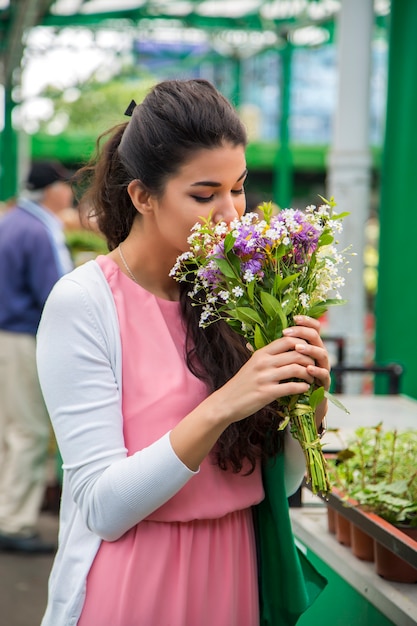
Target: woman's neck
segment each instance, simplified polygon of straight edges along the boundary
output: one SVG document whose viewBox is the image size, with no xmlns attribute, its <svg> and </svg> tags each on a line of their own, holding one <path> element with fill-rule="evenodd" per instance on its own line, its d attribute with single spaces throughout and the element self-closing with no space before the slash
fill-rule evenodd
<svg viewBox="0 0 417 626">
<path fill-rule="evenodd" d="M 169 258 L 163 251 L 159 252 L 158 247 L 148 238 L 141 237 L 138 233 L 131 232 L 124 242 L 117 249 L 110 253 L 112 258 L 117 264 L 123 273 L 136 282 L 146 290 L 163 299 L 175 301 L 179 300 L 179 288 L 178 283 L 169 277 L 169 271 L 175 262 L 175 258 Z"/>
</svg>

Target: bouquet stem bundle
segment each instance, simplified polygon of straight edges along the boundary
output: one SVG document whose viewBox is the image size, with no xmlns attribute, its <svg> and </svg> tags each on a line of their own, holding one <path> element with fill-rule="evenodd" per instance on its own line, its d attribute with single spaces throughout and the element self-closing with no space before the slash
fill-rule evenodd
<svg viewBox="0 0 417 626">
<path fill-rule="evenodd" d="M 323 454 L 321 441 L 317 430 L 315 418 L 315 410 L 310 403 L 312 387 L 309 393 L 293 396 L 290 398 L 288 406 L 288 417 L 292 436 L 298 440 L 305 456 L 306 468 L 306 481 L 310 486 L 313 493 L 326 495 L 331 489 L 326 460 Z"/>
<path fill-rule="evenodd" d="M 344 303 L 338 291 L 345 281 L 338 273 L 339 265 L 348 263 L 335 246 L 335 233 L 342 229 L 340 221 L 346 214 L 333 215 L 334 201 L 318 207 L 310 206 L 305 211 L 286 209 L 273 216 L 272 203 L 262 205 L 264 220 L 254 213 L 246 214 L 230 223 L 213 224 L 210 219 L 205 219 L 195 225 L 189 238 L 190 250 L 180 256 L 169 274 L 176 280 L 189 282 L 193 287 L 188 294 L 195 306 L 201 307 L 200 324 L 202 328 L 222 319 L 236 332 L 243 336 L 255 351 L 282 336 L 283 329 L 293 325 L 295 315 L 303 315 L 318 318 L 325 313 L 329 306 Z M 290 423 L 291 433 L 300 443 L 305 455 L 307 479 L 313 492 L 326 495 L 330 490 L 327 468 L 315 422 L 315 410 L 324 397 L 334 401 L 341 409 L 345 408 L 321 387 L 316 390 L 313 384 L 308 393 L 279 399 L 284 419 L 280 429 Z"/>
</svg>

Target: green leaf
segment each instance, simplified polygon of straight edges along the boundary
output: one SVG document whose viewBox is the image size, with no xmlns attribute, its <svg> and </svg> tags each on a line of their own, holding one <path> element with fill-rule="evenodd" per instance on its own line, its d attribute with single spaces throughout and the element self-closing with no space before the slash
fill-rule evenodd
<svg viewBox="0 0 417 626">
<path fill-rule="evenodd" d="M 237 277 L 236 273 L 234 269 L 226 259 L 220 258 L 213 258 L 214 262 L 215 262 L 222 273 L 225 277 L 230 278 L 236 279 Z"/>
<path fill-rule="evenodd" d="M 325 305 L 328 306 L 336 306 L 343 305 L 347 303 L 347 300 L 334 298 L 336 299 L 329 299 L 324 302 Z"/>
<path fill-rule="evenodd" d="M 316 410 L 317 407 L 324 398 L 325 396 L 325 391 L 323 387 L 319 387 L 310 394 L 309 403 L 313 410 Z"/>
<path fill-rule="evenodd" d="M 324 396 L 336 406 L 348 414 L 350 414 L 349 410 L 333 395 L 329 392 L 325 390 L 324 392 Z"/>
<path fill-rule="evenodd" d="M 296 306 L 297 300 L 297 299 L 294 295 L 290 295 L 288 299 L 288 300 L 287 304 L 283 306 L 283 310 L 285 315 L 288 316 L 293 312 Z"/>
<path fill-rule="evenodd" d="M 277 289 L 277 293 L 281 293 L 285 291 L 289 284 L 295 280 L 299 275 L 299 273 L 298 273 L 287 276 L 280 281 L 279 288 Z"/>
<path fill-rule="evenodd" d="M 254 344 L 256 349 L 259 349 L 267 345 L 262 333 L 260 326 L 257 324 L 255 325 L 254 334 Z"/>
<path fill-rule="evenodd" d="M 281 309 L 281 305 L 277 299 L 269 293 L 264 291 L 261 291 L 260 295 L 263 308 L 268 317 L 274 317 L 278 314 L 278 310 Z"/>
<path fill-rule="evenodd" d="M 224 251 L 226 255 L 233 247 L 236 240 L 232 233 L 228 233 L 225 238 L 224 241 Z"/>
<path fill-rule="evenodd" d="M 263 213 L 263 217 L 268 224 L 269 224 L 273 213 L 273 209 L 272 202 L 270 201 L 268 202 L 264 202 L 257 208 Z"/>
<path fill-rule="evenodd" d="M 319 247 L 331 244 L 334 240 L 334 238 L 332 235 L 325 233 L 324 233 L 319 237 L 318 244 Z"/>
<path fill-rule="evenodd" d="M 278 293 L 280 292 L 280 288 L 282 281 L 282 276 L 276 272 L 274 280 L 273 289 L 274 293 Z"/>
<path fill-rule="evenodd" d="M 237 319 L 243 322 L 251 325 L 256 324 L 263 326 L 263 322 L 260 316 L 257 311 L 249 307 L 236 307 L 235 311 L 231 311 L 231 315 Z"/>
<path fill-rule="evenodd" d="M 280 302 L 273 296 L 270 293 L 262 291 L 260 295 L 263 308 L 266 314 L 270 318 L 274 318 L 278 317 L 281 323 L 282 328 L 286 328 L 288 324 L 286 316 L 285 316 Z"/>
<path fill-rule="evenodd" d="M 265 327 L 264 335 L 267 337 L 269 342 L 270 342 L 281 337 L 282 335 L 283 326 L 280 317 L 276 316 L 267 320 Z M 287 327 L 287 322 L 285 327 Z"/>
<path fill-rule="evenodd" d="M 235 277 L 239 277 L 240 276 L 241 264 L 240 258 L 235 254 L 231 251 L 229 251 L 226 256 L 226 260 L 228 261 L 230 265 L 233 269 L 235 273 Z"/>
<path fill-rule="evenodd" d="M 322 303 L 311 306 L 306 312 L 306 315 L 315 319 L 319 318 L 320 317 L 326 312 L 328 307 L 323 303 Z"/>
<path fill-rule="evenodd" d="M 339 220 L 344 218 L 350 215 L 350 212 L 343 212 L 338 214 L 334 214 L 329 218 L 332 220 Z"/>
<path fill-rule="evenodd" d="M 247 284 L 247 295 L 250 301 L 253 302 L 254 298 L 254 293 L 256 282 L 255 280 L 254 280 Z"/>
<path fill-rule="evenodd" d="M 306 315 L 307 315 L 313 318 L 317 318 L 324 314 L 327 310 L 329 306 L 341 305 L 345 304 L 348 300 L 344 300 L 335 298 L 333 299 L 328 299 L 324 301 L 315 304 L 306 311 Z"/>
<path fill-rule="evenodd" d="M 284 256 L 287 251 L 286 247 L 284 244 L 280 244 L 276 249 L 274 253 L 274 257 L 276 261 L 277 261 Z"/>
<path fill-rule="evenodd" d="M 227 322 L 228 326 L 229 326 L 236 332 L 241 335 L 244 335 L 242 328 L 241 321 L 240 321 L 237 319 L 228 319 Z"/>
</svg>

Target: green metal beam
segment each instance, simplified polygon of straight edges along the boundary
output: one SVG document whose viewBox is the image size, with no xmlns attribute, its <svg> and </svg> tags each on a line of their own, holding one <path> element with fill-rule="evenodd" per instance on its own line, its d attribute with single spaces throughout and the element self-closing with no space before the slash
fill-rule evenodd
<svg viewBox="0 0 417 626">
<path fill-rule="evenodd" d="M 17 135 L 12 123 L 12 115 L 15 104 L 12 98 L 12 93 L 11 89 L 5 89 L 4 116 L 4 126 L 3 130 L 0 134 L 0 154 L 2 155 L 0 163 L 0 201 L 6 201 L 16 196 L 18 184 L 18 150 Z"/>
<path fill-rule="evenodd" d="M 293 187 L 293 174 L 292 153 L 290 143 L 290 132 L 289 128 L 291 107 L 291 70 L 293 45 L 288 41 L 280 52 L 281 62 L 281 73 L 280 88 L 281 100 L 279 130 L 279 150 L 277 151 L 274 172 L 274 200 L 280 207 L 285 208 L 291 206 Z"/>
<path fill-rule="evenodd" d="M 247 13 L 240 17 L 227 17 L 219 15 L 212 16 L 200 14 L 193 10 L 185 16 L 181 14 L 159 12 L 151 3 L 146 3 L 137 8 L 94 13 L 82 13 L 78 12 L 72 15 L 60 15 L 48 13 L 41 21 L 41 25 L 62 28 L 72 26 L 82 26 L 89 27 L 100 26 L 106 23 L 111 23 L 115 26 L 117 22 L 130 22 L 136 25 L 142 21 L 158 21 L 174 25 L 178 24 L 183 28 L 194 28 L 209 31 L 232 31 L 236 30 L 261 32 L 270 31 L 278 31 L 283 28 L 288 29 L 314 25 L 327 29 L 332 35 L 334 26 L 334 16 L 321 20 L 315 20 L 308 18 L 304 15 L 287 17 L 282 19 L 266 19 L 257 11 Z"/>
<path fill-rule="evenodd" d="M 417 86 L 416 78 L 417 58 L 417 2 L 405 2 L 401 0 L 391 0 L 391 23 L 385 144 L 383 156 L 380 213 L 379 278 L 376 305 L 376 360 L 381 363 L 398 362 L 405 368 L 401 392 L 417 399 L 417 370 L 415 324 L 415 312 L 417 308 L 417 290 L 415 282 L 415 273 L 417 266 L 416 246 L 417 216 L 416 184 L 417 170 Z"/>
<path fill-rule="evenodd" d="M 20 66 L 24 45 L 23 40 L 25 32 L 37 24 L 44 14 L 49 11 L 54 0 L 17 0 L 9 5 L 7 13 L 7 22 L 8 26 L 2 42 L 4 47 L 1 60 L 2 64 L 2 80 L 4 87 L 4 127 L 0 137 L 0 153 L 2 157 L 0 167 L 0 200 L 6 200 L 16 195 L 19 175 L 18 170 L 18 141 L 12 121 L 12 116 L 15 103 L 12 95 L 15 82 L 14 73 Z"/>
<path fill-rule="evenodd" d="M 33 158 L 44 159 L 56 158 L 68 164 L 75 164 L 87 161 L 94 151 L 96 137 L 90 134 L 82 135 L 67 134 L 55 135 L 48 135 L 39 133 L 32 136 L 31 153 Z M 328 146 L 324 145 L 303 145 L 291 144 L 292 164 L 295 170 L 300 171 L 325 172 Z M 246 153 L 249 170 L 272 172 L 279 154 L 279 141 L 254 141 L 249 143 Z M 373 148 L 373 166 L 375 170 L 379 170 L 381 157 L 379 148 Z"/>
</svg>

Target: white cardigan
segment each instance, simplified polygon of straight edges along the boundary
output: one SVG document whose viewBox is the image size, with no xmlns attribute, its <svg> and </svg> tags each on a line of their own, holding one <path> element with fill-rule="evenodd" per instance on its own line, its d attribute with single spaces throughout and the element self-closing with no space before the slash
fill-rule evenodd
<svg viewBox="0 0 417 626">
<path fill-rule="evenodd" d="M 172 449 L 168 433 L 148 447 L 128 457 L 123 437 L 123 422 L 121 408 L 121 344 L 117 313 L 110 288 L 99 265 L 94 261 L 90 261 L 63 277 L 55 286 L 46 304 L 38 331 L 37 348 L 38 371 L 42 389 L 63 460 L 63 482 L 58 550 L 50 576 L 48 604 L 41 626 L 75 626 L 80 616 L 85 596 L 86 578 L 102 539 L 114 541 L 164 503 L 183 487 L 194 474 L 181 461 Z M 285 473 L 287 493 L 291 494 L 298 488 L 305 471 L 304 457 L 300 446 L 291 436 L 287 436 L 285 450 Z"/>
</svg>

